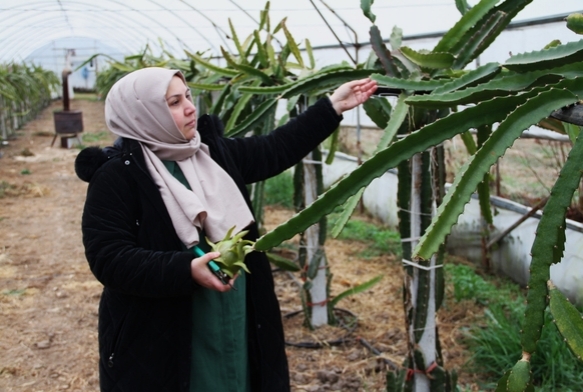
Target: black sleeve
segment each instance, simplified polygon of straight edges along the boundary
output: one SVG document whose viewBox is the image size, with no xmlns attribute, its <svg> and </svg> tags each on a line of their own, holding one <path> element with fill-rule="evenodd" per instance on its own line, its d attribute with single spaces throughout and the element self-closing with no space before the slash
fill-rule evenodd
<svg viewBox="0 0 583 392">
<path fill-rule="evenodd" d="M 82 230 L 86 256 L 93 274 L 106 287 L 132 295 L 151 297 L 167 297 L 189 294 L 196 286 L 191 278 L 190 265 L 193 255 L 188 252 L 152 250 L 138 244 L 138 215 L 136 191 L 130 180 L 111 168 L 111 164 L 109 169 L 103 168 L 96 172 L 89 185 L 82 220 Z"/>
<path fill-rule="evenodd" d="M 337 114 L 328 97 L 319 100 L 305 111 L 285 124 L 277 128 L 267 135 L 239 138 L 223 139 L 244 180 L 247 184 L 267 179 L 280 173 L 296 164 L 321 143 L 339 126 L 342 116 Z"/>
</svg>

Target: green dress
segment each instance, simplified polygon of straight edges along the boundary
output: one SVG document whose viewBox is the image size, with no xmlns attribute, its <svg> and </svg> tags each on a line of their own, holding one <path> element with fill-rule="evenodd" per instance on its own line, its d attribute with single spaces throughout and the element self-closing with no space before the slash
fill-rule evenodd
<svg viewBox="0 0 583 392">
<path fill-rule="evenodd" d="M 250 392 L 250 381 L 247 342 L 246 289 L 245 272 L 237 277 L 233 290 L 223 293 L 201 287 L 195 290 L 192 296 L 192 338 L 190 386 L 190 392 Z M 178 165 L 172 161 L 162 161 L 170 173 L 188 188 L 190 187 Z M 207 253 L 210 249 L 201 233 L 201 240 L 198 246 Z"/>
</svg>

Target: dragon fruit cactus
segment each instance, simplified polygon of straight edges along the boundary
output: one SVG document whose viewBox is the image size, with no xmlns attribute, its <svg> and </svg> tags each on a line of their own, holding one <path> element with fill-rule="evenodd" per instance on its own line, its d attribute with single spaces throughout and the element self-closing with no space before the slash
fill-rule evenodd
<svg viewBox="0 0 583 392">
<path fill-rule="evenodd" d="M 241 268 L 250 274 L 250 272 L 244 262 L 245 256 L 253 250 L 254 241 L 244 240 L 243 238 L 249 231 L 242 231 L 231 238 L 235 226 L 233 226 L 226 234 L 223 240 L 216 243 L 211 242 L 207 237 L 206 240 L 214 252 L 219 252 L 221 255 L 213 260 L 220 264 L 222 270 L 231 278 L 235 276 Z"/>
</svg>

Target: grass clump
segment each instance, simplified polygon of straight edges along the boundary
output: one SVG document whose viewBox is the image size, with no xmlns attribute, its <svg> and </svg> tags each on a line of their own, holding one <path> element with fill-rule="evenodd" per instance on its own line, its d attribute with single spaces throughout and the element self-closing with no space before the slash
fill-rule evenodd
<svg viewBox="0 0 583 392">
<path fill-rule="evenodd" d="M 99 131 L 101 132 L 91 133 L 84 133 L 82 136 L 82 141 L 85 143 L 95 143 L 109 140 L 109 139 L 111 135 L 108 131 Z"/>
<path fill-rule="evenodd" d="M 290 171 L 285 171 L 274 177 L 270 178 L 265 182 L 264 195 L 266 205 L 278 205 L 289 209 L 293 208 L 293 179 Z"/>
<path fill-rule="evenodd" d="M 358 255 L 361 257 L 367 259 L 379 256 L 385 254 L 391 254 L 400 257 L 402 251 L 400 237 L 399 233 L 390 229 L 381 227 L 372 223 L 356 219 L 351 219 L 346 224 L 338 236 L 337 239 L 345 239 L 362 242 L 369 244 L 367 248 Z M 329 217 L 329 227 L 332 227 L 338 218 L 338 214 L 331 214 Z"/>
<path fill-rule="evenodd" d="M 7 182 L 3 180 L 1 181 L 0 182 L 0 198 L 11 195 L 11 194 L 16 187 L 16 186 Z"/>
<path fill-rule="evenodd" d="M 500 277 L 481 277 L 472 267 L 464 265 L 445 265 L 446 273 L 453 288 L 454 297 L 456 301 L 472 300 L 486 306 L 484 313 L 484 322 L 474 325 L 465 332 L 465 343 L 472 354 L 471 362 L 467 364 L 467 370 L 483 378 L 480 388 L 484 390 L 495 390 L 498 381 L 506 370 L 510 369 L 521 357 L 522 349 L 520 345 L 522 322 L 526 306 L 525 297 L 519 286 L 507 281 L 498 284 Z M 537 391 L 545 392 L 558 391 L 580 391 L 583 384 L 583 363 L 573 355 L 554 325 L 548 310 L 545 314 L 545 322 L 537 349 L 531 358 L 533 378 Z"/>
<path fill-rule="evenodd" d="M 368 259 L 379 256 L 383 254 L 392 254 L 400 257 L 401 253 L 401 243 L 399 233 L 375 224 L 356 219 L 351 219 L 347 223 L 338 237 L 340 239 L 348 239 L 363 242 L 371 245 L 358 256 Z M 291 171 L 286 171 L 278 175 L 269 179 L 265 183 L 265 205 L 278 205 L 282 207 L 292 209 L 293 207 L 293 180 Z M 339 216 L 337 212 L 328 215 L 327 219 L 329 228 L 333 227 Z"/>
</svg>

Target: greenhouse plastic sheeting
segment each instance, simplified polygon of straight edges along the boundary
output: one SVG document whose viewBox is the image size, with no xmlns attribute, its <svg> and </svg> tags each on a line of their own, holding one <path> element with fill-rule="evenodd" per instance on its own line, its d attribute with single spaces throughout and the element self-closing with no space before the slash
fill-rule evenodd
<svg viewBox="0 0 583 392">
<path fill-rule="evenodd" d="M 235 53 L 229 21 L 231 21 L 239 37 L 245 40 L 257 27 L 261 12 L 268 2 L 255 0 L 214 0 L 210 1 L 190 0 L 31 0 L 0 0 L 0 63 L 25 61 L 37 50 L 48 47 L 59 57 L 67 47 L 79 50 L 84 46 L 111 56 L 120 56 L 139 53 L 148 46 L 156 55 L 165 51 L 181 57 L 184 50 L 204 52 L 210 56 L 221 56 L 221 46 Z M 355 44 L 368 42 L 371 23 L 364 15 L 360 7 L 361 0 L 298 0 L 294 1 L 272 0 L 270 4 L 270 19 L 272 27 L 286 17 L 286 25 L 302 49 L 305 38 L 315 47 L 346 45 L 346 60 L 354 57 L 351 53 Z M 447 31 L 460 16 L 453 0 L 376 0 L 370 9 L 377 17 L 376 22 L 384 37 L 389 37 L 394 26 L 400 27 L 407 36 Z M 534 0 L 515 20 L 534 18 L 576 11 L 582 9 L 581 0 Z M 82 40 L 72 45 L 72 39 Z M 477 2 L 468 0 L 471 6 Z"/>
</svg>

